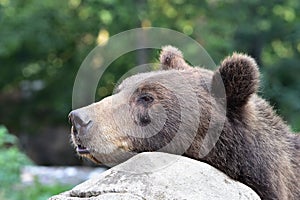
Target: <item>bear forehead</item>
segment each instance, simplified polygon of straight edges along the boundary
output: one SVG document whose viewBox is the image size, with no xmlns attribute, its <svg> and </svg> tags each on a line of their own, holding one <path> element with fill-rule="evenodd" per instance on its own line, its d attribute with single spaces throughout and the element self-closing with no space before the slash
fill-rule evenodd
<svg viewBox="0 0 300 200">
<path fill-rule="evenodd" d="M 202 68 L 195 67 L 197 68 L 192 68 L 188 70 L 165 70 L 167 71 L 162 70 L 147 72 L 137 74 L 129 77 L 122 81 L 117 87 L 117 91 L 120 91 L 124 89 L 131 89 L 136 88 L 140 85 L 142 84 L 149 83 L 151 84 L 152 82 L 166 84 L 174 84 L 178 85 L 188 83 L 185 81 L 187 81 L 194 86 L 201 86 L 203 83 L 205 87 L 209 85 L 211 81 L 213 75 L 213 71 Z"/>
</svg>

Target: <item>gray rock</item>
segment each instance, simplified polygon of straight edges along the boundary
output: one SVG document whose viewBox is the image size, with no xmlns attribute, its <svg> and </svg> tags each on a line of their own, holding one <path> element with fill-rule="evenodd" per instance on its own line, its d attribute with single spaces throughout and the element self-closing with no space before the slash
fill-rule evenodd
<svg viewBox="0 0 300 200">
<path fill-rule="evenodd" d="M 81 199 L 114 200 L 144 200 L 148 199 L 167 200 L 196 200 L 200 199 L 213 200 L 229 199 L 236 200 L 256 200 L 260 199 L 256 193 L 247 186 L 231 179 L 226 175 L 209 165 L 195 160 L 180 156 L 163 153 L 156 153 L 142 153 L 137 155 L 125 162 L 102 173 L 64 193 L 51 197 L 50 200 L 76 200 Z"/>
</svg>

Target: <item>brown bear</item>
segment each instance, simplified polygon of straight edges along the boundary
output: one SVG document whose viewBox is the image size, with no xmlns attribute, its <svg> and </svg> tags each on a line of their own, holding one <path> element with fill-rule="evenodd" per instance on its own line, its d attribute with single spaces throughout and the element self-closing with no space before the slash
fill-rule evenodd
<svg viewBox="0 0 300 200">
<path fill-rule="evenodd" d="M 256 94 L 259 86 L 259 70 L 255 60 L 246 55 L 234 53 L 223 61 L 215 72 L 202 68 L 194 68 L 186 63 L 180 51 L 174 47 L 168 46 L 163 48 L 160 56 L 161 70 L 137 74 L 126 79 L 118 86 L 114 94 L 94 104 L 72 111 L 69 116 L 72 126 L 72 141 L 79 155 L 87 157 L 95 162 L 109 165 L 120 163 L 139 152 L 152 151 L 161 151 L 176 154 L 180 154 L 209 164 L 222 171 L 230 177 L 247 185 L 256 191 L 262 199 L 295 200 L 300 199 L 300 140 L 299 135 L 293 134 L 283 120 L 276 114 L 268 103 Z"/>
</svg>

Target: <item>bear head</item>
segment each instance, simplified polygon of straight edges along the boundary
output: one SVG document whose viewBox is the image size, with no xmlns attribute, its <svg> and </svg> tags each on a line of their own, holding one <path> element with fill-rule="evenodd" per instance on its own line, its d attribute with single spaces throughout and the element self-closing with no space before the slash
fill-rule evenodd
<svg viewBox="0 0 300 200">
<path fill-rule="evenodd" d="M 257 65 L 253 58 L 243 54 L 236 53 L 224 59 L 217 70 L 213 71 L 198 67 L 192 67 L 186 63 L 181 52 L 177 48 L 170 46 L 162 47 L 160 58 L 161 69 L 156 71 L 141 73 L 129 77 L 116 87 L 114 94 L 88 106 L 72 111 L 69 116 L 72 125 L 72 141 L 79 155 L 89 158 L 95 162 L 111 166 L 122 162 L 138 153 L 148 151 L 159 151 L 177 154 L 185 154 L 196 159 L 200 159 L 208 153 L 215 143 L 218 136 L 222 132 L 224 123 L 229 120 L 240 120 L 246 112 L 248 102 L 252 95 L 256 93 L 259 83 L 259 73 Z"/>
</svg>

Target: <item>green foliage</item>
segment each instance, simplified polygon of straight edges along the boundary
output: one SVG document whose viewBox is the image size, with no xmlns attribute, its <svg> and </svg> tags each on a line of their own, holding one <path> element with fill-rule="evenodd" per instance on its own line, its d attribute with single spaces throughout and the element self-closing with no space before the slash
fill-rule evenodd
<svg viewBox="0 0 300 200">
<path fill-rule="evenodd" d="M 296 130 L 300 130 L 299 115 L 299 107 L 296 102 L 299 101 L 300 91 L 297 86 L 300 80 L 293 75 L 295 71 L 299 71 L 300 49 L 300 4 L 298 0 L 275 0 L 263 1 L 259 0 L 201 1 L 179 0 L 168 1 L 160 0 L 120 1 L 70 0 L 66 1 L 50 0 L 0 0 L 0 94 L 0 121 L 18 132 L 22 130 L 34 133 L 39 126 L 65 123 L 67 114 L 71 109 L 71 100 L 73 83 L 80 64 L 88 53 L 102 40 L 100 35 L 107 37 L 132 28 L 149 26 L 170 28 L 184 33 L 199 41 L 217 63 L 223 58 L 234 51 L 246 52 L 256 58 L 260 65 L 261 70 L 268 82 L 264 81 L 262 89 L 266 96 L 292 126 Z M 117 60 L 105 73 L 100 83 L 96 96 L 98 100 L 110 94 L 114 85 L 120 76 L 133 66 L 140 64 L 137 51 Z M 292 84 L 285 85 L 284 78 L 293 79 Z"/>
<path fill-rule="evenodd" d="M 30 160 L 29 160 L 25 154 L 21 153 L 17 147 L 17 138 L 14 136 L 9 134 L 7 130 L 4 126 L 0 126 L 0 164 L 1 168 L 0 175 L 0 197 L 2 196 L 8 198 L 8 195 L 13 194 L 14 194 L 15 189 L 16 183 L 17 185 L 20 181 L 20 168 L 25 165 L 31 164 Z"/>
<path fill-rule="evenodd" d="M 0 175 L 0 188 L 9 188 L 20 181 L 20 168 L 25 165 L 31 164 L 31 162 L 27 157 L 26 155 L 21 152 L 20 151 L 17 146 L 17 139 L 14 135 L 9 134 L 6 128 L 2 126 L 0 126 L 0 164 L 1 168 Z"/>
<path fill-rule="evenodd" d="M 0 173 L 0 199 L 10 199 L 14 200 L 23 199 L 40 200 L 49 198 L 49 197 L 72 188 L 72 186 L 60 185 L 54 185 L 48 186 L 42 185 L 36 181 L 34 185 L 28 186 L 22 186 L 20 183 L 20 171 L 21 167 L 27 165 L 31 165 L 32 163 L 29 158 L 18 149 L 17 145 L 18 139 L 13 135 L 9 134 L 5 127 L 0 125 L 0 164 L 1 168 Z"/>
</svg>

